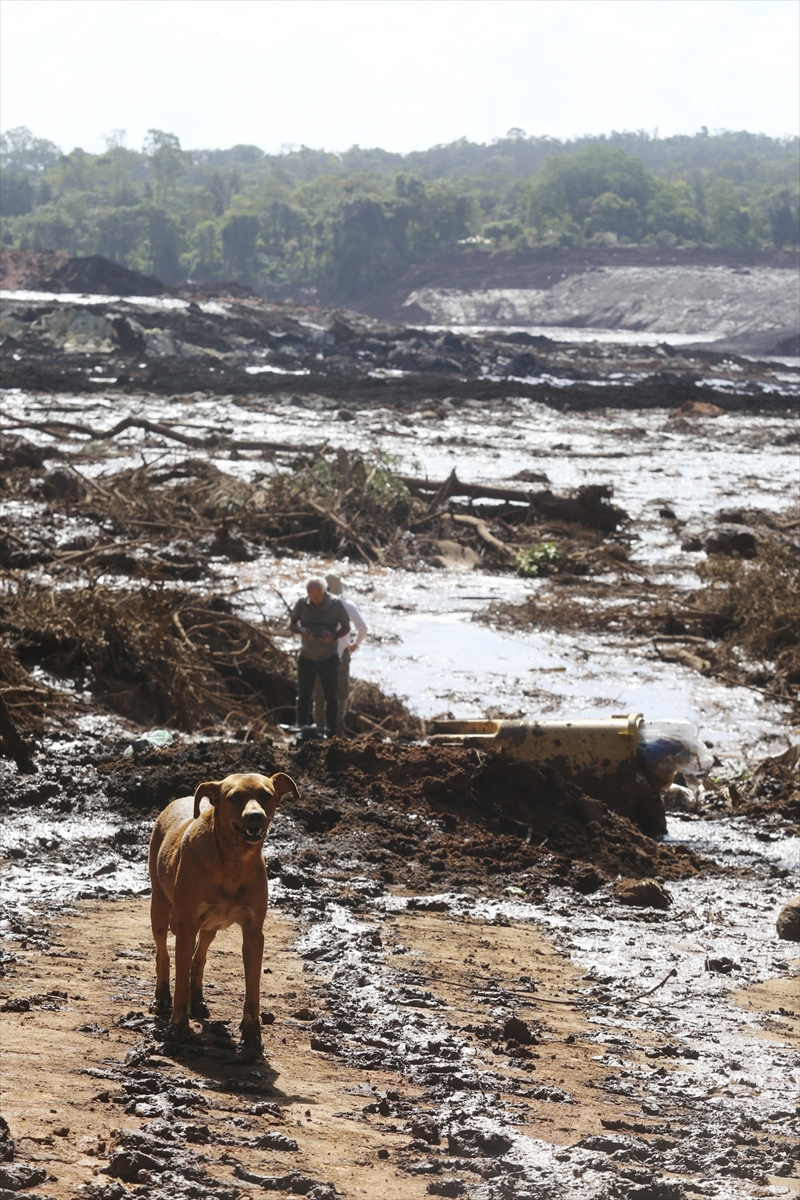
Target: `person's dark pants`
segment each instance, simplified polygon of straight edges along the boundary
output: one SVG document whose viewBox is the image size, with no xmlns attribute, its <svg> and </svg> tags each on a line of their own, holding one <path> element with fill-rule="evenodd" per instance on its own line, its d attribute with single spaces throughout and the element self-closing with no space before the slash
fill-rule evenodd
<svg viewBox="0 0 800 1200">
<path fill-rule="evenodd" d="M 339 728 L 335 731 L 339 734 L 343 733 L 344 722 L 348 707 L 348 702 L 350 687 L 350 649 L 345 649 L 339 660 Z M 324 720 L 324 696 L 319 676 L 317 676 L 313 691 L 313 715 L 314 721 L 318 727 L 322 727 Z"/>
<path fill-rule="evenodd" d="M 325 720 L 328 733 L 334 735 L 338 728 L 339 696 L 339 658 L 335 650 L 332 655 L 320 661 L 299 656 L 297 663 L 298 688 L 296 708 L 297 724 L 302 727 L 312 723 L 312 702 L 315 680 L 319 677 L 325 701 Z"/>
</svg>

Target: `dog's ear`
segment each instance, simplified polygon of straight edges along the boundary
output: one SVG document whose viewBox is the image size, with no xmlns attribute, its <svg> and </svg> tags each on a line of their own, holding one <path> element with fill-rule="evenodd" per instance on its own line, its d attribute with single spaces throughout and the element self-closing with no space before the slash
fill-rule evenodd
<svg viewBox="0 0 800 1200">
<path fill-rule="evenodd" d="M 288 792 L 291 792 L 295 798 L 299 799 L 299 793 L 296 785 L 290 776 L 282 772 L 278 772 L 270 777 L 273 788 L 275 793 L 279 799 Z"/>
<path fill-rule="evenodd" d="M 194 806 L 193 815 L 196 820 L 200 814 L 200 803 L 203 797 L 208 799 L 213 806 L 218 803 L 220 796 L 221 782 L 217 781 L 207 781 L 199 785 L 194 794 Z"/>
</svg>

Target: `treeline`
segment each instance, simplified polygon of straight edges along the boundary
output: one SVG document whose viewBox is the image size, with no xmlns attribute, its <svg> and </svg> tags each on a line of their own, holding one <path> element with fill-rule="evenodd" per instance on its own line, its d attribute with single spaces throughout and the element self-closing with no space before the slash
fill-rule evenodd
<svg viewBox="0 0 800 1200">
<path fill-rule="evenodd" d="M 796 247 L 800 242 L 799 140 L 729 132 L 665 138 L 641 133 L 621 133 L 569 142 L 527 136 L 517 128 L 488 146 L 462 141 L 406 155 L 355 147 L 339 155 L 300 147 L 272 156 L 249 144 L 226 150 L 185 151 L 174 134 L 151 129 L 141 152 L 126 147 L 121 136 L 109 138 L 104 154 L 90 154 L 79 148 L 67 153 L 21 126 L 0 137 L 0 240 L 4 246 L 65 251 L 74 256 L 98 254 L 171 283 L 232 279 L 266 290 L 313 288 L 344 302 L 398 277 L 409 265 L 458 249 L 516 252 L 539 246 L 638 244 L 655 246 Z"/>
</svg>

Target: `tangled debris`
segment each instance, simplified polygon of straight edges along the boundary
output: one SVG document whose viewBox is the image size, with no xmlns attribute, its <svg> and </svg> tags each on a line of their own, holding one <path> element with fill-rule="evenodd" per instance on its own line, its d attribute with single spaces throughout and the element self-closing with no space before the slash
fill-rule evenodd
<svg viewBox="0 0 800 1200">
<path fill-rule="evenodd" d="M 93 478 L 82 471 L 76 457 L 37 476 L 45 454 L 20 437 L 6 445 L 7 497 L 45 499 L 52 508 L 97 525 L 95 542 L 84 535 L 59 548 L 26 538 L 10 527 L 0 542 L 0 558 L 7 567 L 24 568 L 40 562 L 93 564 L 102 570 L 160 578 L 198 578 L 196 560 L 220 556 L 244 562 L 264 548 L 277 555 L 294 551 L 321 552 L 389 566 L 405 566 L 427 560 L 441 565 L 443 543 L 459 545 L 470 563 L 492 569 L 517 569 L 528 575 L 552 571 L 582 574 L 603 568 L 610 554 L 617 561 L 626 559 L 624 536 L 616 536 L 627 515 L 612 503 L 609 485 L 587 485 L 564 497 L 545 488 L 501 488 L 463 484 L 453 471 L 446 481 L 436 482 L 398 475 L 390 461 L 337 447 L 302 455 L 283 447 L 281 468 L 243 480 L 199 456 L 165 464 L 144 465 Z M 535 548 L 551 537 L 559 537 L 560 551 L 531 571 Z M 274 460 L 277 444 L 246 443 Z M 129 420 L 119 426 L 142 425 L 163 434 L 163 425 Z M 48 424 L 48 433 L 57 434 L 62 427 Z"/>
<path fill-rule="evenodd" d="M 798 524 L 790 512 L 783 532 L 775 518 L 757 541 L 752 555 L 727 554 L 711 555 L 697 569 L 706 586 L 691 592 L 677 593 L 674 588 L 642 578 L 615 581 L 583 580 L 580 595 L 570 595 L 562 588 L 556 605 L 548 593 L 538 593 L 521 604 L 500 603 L 477 615 L 479 619 L 512 628 L 556 628 L 610 633 L 621 632 L 652 638 L 654 650 L 664 661 L 678 662 L 704 674 L 713 675 L 729 683 L 751 687 L 774 700 L 791 703 L 794 713 L 800 712 L 800 646 L 797 599 L 800 582 L 800 547 L 790 533 Z M 613 605 L 606 603 L 612 596 L 618 601 Z"/>
<path fill-rule="evenodd" d="M 800 592 L 800 547 L 774 534 L 758 542 L 753 557 L 710 557 L 698 570 L 706 585 L 694 602 L 706 612 L 705 621 L 722 636 L 717 656 L 724 670 L 749 684 L 769 688 L 773 695 L 797 703 L 800 684 L 800 639 L 798 635 L 798 596 Z"/>
<path fill-rule="evenodd" d="M 268 629 L 236 615 L 226 597 L 147 585 L 122 592 L 101 586 L 55 591 L 23 584 L 0 597 L 0 671 L 6 703 L 17 724 L 29 733 L 41 734 L 45 704 L 49 715 L 73 713 L 88 692 L 98 704 L 144 726 L 165 725 L 188 732 L 233 731 L 244 741 L 259 740 L 282 722 L 294 721 L 295 660 L 276 645 Z M 422 726 L 396 697 L 385 696 L 377 686 L 359 680 L 352 689 L 346 727 L 350 734 L 368 734 L 378 729 L 383 736 L 419 736 Z M 60 687 L 38 683 L 28 672 L 36 666 Z"/>
<path fill-rule="evenodd" d="M 188 732 L 225 723 L 271 728 L 293 703 L 290 659 L 273 644 L 270 634 L 232 614 L 229 602 L 218 596 L 203 597 L 146 585 L 123 594 L 103 587 L 57 591 L 23 587 L 0 600 L 0 622 L 4 635 L 12 640 L 19 663 L 42 666 L 50 675 L 73 681 L 79 692 L 88 689 L 101 704 L 141 724 L 168 724 Z"/>
</svg>

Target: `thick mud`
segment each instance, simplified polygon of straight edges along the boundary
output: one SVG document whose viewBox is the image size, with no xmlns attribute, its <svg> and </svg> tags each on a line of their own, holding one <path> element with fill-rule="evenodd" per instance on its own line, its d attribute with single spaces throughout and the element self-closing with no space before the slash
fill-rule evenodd
<svg viewBox="0 0 800 1200">
<path fill-rule="evenodd" d="M 796 566 L 797 512 L 786 486 L 796 456 L 795 367 L 693 351 L 402 330 L 354 316 L 270 305 L 254 297 L 80 298 L 13 297 L 4 331 L 3 486 L 2 697 L 33 761 L 0 760 L 0 843 L 4 872 L 0 1182 L 4 1195 L 68 1198 L 243 1196 L 253 1192 L 332 1197 L 655 1200 L 792 1195 L 800 1186 L 793 1141 L 798 1023 L 796 946 L 777 937 L 776 916 L 797 890 L 796 639 L 783 640 Z M 145 853 L 152 821 L 169 799 L 236 770 L 288 771 L 301 794 L 279 810 L 265 847 L 271 895 L 262 986 L 263 1060 L 243 1062 L 237 1047 L 243 981 L 238 930 L 222 933 L 208 954 L 209 1017 L 180 1045 L 148 1010 L 154 985 Z M 425 742 L 430 719 L 635 712 L 694 720 L 716 757 L 708 777 L 617 804 L 501 754 Z M 293 647 L 285 611 L 311 574 L 339 573 L 370 627 L 357 656 L 345 737 L 296 745 L 292 731 Z"/>
<path fill-rule="evenodd" d="M 11 1133 L 3 1181 L 39 1196 L 239 1196 L 253 1188 L 311 1196 L 555 1197 L 576 1186 L 588 1197 L 778 1195 L 792 1174 L 791 1059 L 799 1034 L 792 946 L 775 938 L 774 914 L 795 885 L 786 822 L 775 793 L 797 806 L 773 764 L 736 794 L 742 813 L 675 814 L 669 839 L 655 842 L 602 805 L 548 775 L 454 748 L 311 742 L 297 750 L 214 741 L 106 757 L 72 745 L 68 767 L 51 748 L 38 776 L 25 779 L 4 768 L 7 921 L 3 997 L 4 1109 Z M 243 982 L 236 930 L 221 935 L 210 954 L 207 992 L 212 1016 L 179 1046 L 148 1010 L 153 984 L 144 853 L 153 817 L 171 795 L 244 766 L 291 771 L 302 795 L 277 815 L 266 849 L 272 891 L 262 995 L 264 1062 L 237 1061 L 236 1031 Z M 659 878 L 667 904 L 630 909 L 614 885 L 618 876 Z M 765 777 L 773 781 L 768 811 L 755 816 Z"/>
</svg>

